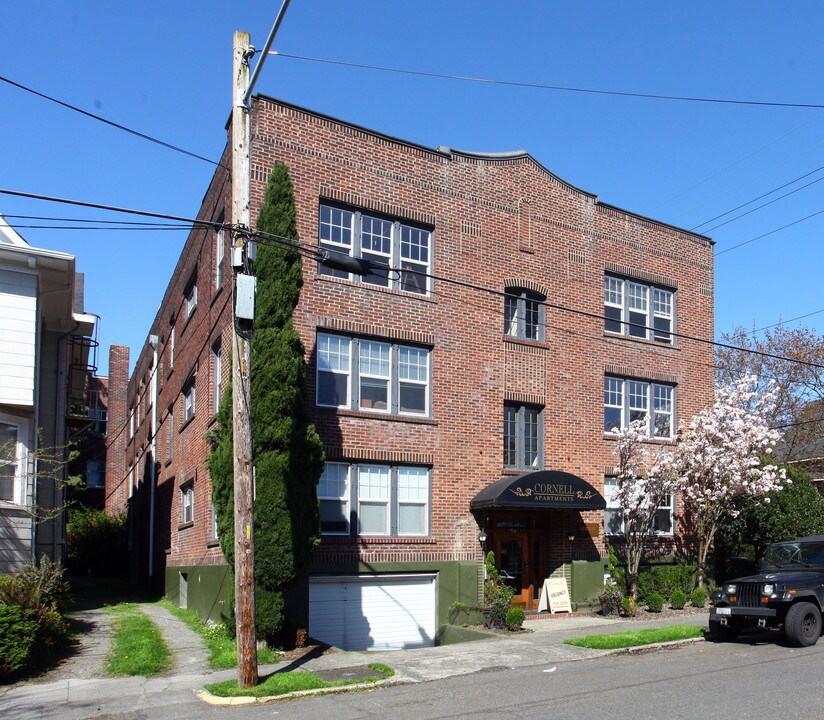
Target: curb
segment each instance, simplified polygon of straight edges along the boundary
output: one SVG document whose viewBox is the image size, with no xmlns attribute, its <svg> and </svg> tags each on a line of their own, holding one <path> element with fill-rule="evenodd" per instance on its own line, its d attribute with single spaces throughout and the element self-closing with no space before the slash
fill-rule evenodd
<svg viewBox="0 0 824 720">
<path fill-rule="evenodd" d="M 381 686 L 398 685 L 412 683 L 411 679 L 394 676 L 394 677 L 368 683 L 361 683 L 297 691 L 271 696 L 263 696 L 259 697 L 247 696 L 226 697 L 214 695 L 207 690 L 195 690 L 195 695 L 202 701 L 208 704 L 218 706 L 246 706 L 256 704 L 263 704 L 296 698 L 318 695 L 331 694 L 372 689 Z"/>
</svg>

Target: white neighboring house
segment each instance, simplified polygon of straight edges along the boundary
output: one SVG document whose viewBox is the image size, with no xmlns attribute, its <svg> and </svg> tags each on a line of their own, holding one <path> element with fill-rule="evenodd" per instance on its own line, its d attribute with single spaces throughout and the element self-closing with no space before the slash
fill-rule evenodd
<svg viewBox="0 0 824 720">
<path fill-rule="evenodd" d="M 14 572 L 28 561 L 44 555 L 54 560 L 63 560 L 65 555 L 65 463 L 53 468 L 38 467 L 38 450 L 62 455 L 70 434 L 66 421 L 80 412 L 85 381 L 89 367 L 89 351 L 94 346 L 95 316 L 83 312 L 83 275 L 75 272 L 75 259 L 72 255 L 30 246 L 0 215 L 0 573 Z"/>
</svg>

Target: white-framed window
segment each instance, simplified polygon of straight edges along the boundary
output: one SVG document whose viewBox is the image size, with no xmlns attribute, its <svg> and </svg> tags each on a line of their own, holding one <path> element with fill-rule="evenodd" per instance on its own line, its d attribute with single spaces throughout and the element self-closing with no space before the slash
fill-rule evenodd
<svg viewBox="0 0 824 720">
<path fill-rule="evenodd" d="M 317 405 L 347 408 L 387 414 L 426 416 L 430 415 L 430 401 L 431 353 L 429 349 L 374 340 L 319 332 L 317 336 Z"/>
<path fill-rule="evenodd" d="M 504 403 L 504 467 L 518 469 L 541 469 L 543 465 L 543 409 L 535 406 L 513 403 Z"/>
<path fill-rule="evenodd" d="M 180 486 L 181 500 L 181 524 L 190 523 L 194 521 L 194 485 L 193 481 L 189 481 Z"/>
<path fill-rule="evenodd" d="M 511 337 L 542 342 L 545 336 L 545 314 L 544 297 L 534 292 L 518 288 L 507 288 L 505 292 L 504 307 L 504 334 Z"/>
<path fill-rule="evenodd" d="M 172 461 L 174 454 L 174 405 L 170 405 L 168 410 L 167 421 L 167 460 Z"/>
<path fill-rule="evenodd" d="M 188 284 L 184 293 L 184 317 L 187 322 L 194 312 L 197 305 L 198 295 L 196 277 L 194 277 Z"/>
<path fill-rule="evenodd" d="M 675 386 L 646 381 L 607 375 L 604 381 L 604 433 L 610 433 L 615 429 L 627 428 L 632 421 L 646 419 L 649 437 L 667 439 L 672 439 L 674 431 Z"/>
<path fill-rule="evenodd" d="M 621 535 L 625 533 L 622 511 L 616 497 L 618 484 L 618 480 L 612 476 L 604 479 L 604 497 L 606 501 L 606 507 L 604 513 L 604 529 L 605 535 Z M 670 493 L 656 511 L 649 530 L 650 534 L 670 536 L 674 534 L 675 517 L 674 495 Z"/>
<path fill-rule="evenodd" d="M 214 262 L 214 291 L 217 292 L 222 286 L 224 278 L 226 261 L 226 249 L 225 230 L 223 226 L 215 227 Z M 221 215 L 217 222 L 223 223 L 223 216 Z"/>
<path fill-rule="evenodd" d="M 218 532 L 217 511 L 213 502 L 210 507 L 210 519 L 211 517 L 209 540 L 215 540 L 219 539 Z"/>
<path fill-rule="evenodd" d="M 194 417 L 196 409 L 196 398 L 195 381 L 192 377 L 184 386 L 182 391 L 183 413 L 182 422 L 185 424 Z"/>
<path fill-rule="evenodd" d="M 327 462 L 318 485 L 321 523 L 321 532 L 325 535 L 351 535 L 354 527 L 357 535 L 377 537 L 384 536 L 415 537 L 429 535 L 430 511 L 430 471 L 427 467 L 399 466 L 365 463 Z"/>
<path fill-rule="evenodd" d="M 86 486 L 89 488 L 105 488 L 105 462 L 98 460 L 91 460 L 87 462 L 86 469 Z"/>
<path fill-rule="evenodd" d="M 429 229 L 398 220 L 331 204 L 321 203 L 319 209 L 319 248 L 382 264 L 389 267 L 377 269 L 360 279 L 365 283 L 425 295 L 430 292 L 430 277 L 432 270 L 432 233 Z M 319 265 L 318 274 L 351 279 L 348 272 Z"/>
<path fill-rule="evenodd" d="M 169 370 L 173 369 L 175 360 L 175 329 L 173 326 L 170 330 L 169 347 L 169 356 L 168 360 L 169 364 Z"/>
<path fill-rule="evenodd" d="M 135 434 L 135 417 L 136 413 L 135 406 L 134 404 L 130 406 L 129 413 L 129 439 L 133 438 Z"/>
<path fill-rule="evenodd" d="M 24 505 L 26 501 L 26 491 L 28 452 L 28 422 L 10 415 L 0 414 L 0 502 L 11 503 L 18 505 Z"/>
<path fill-rule="evenodd" d="M 675 310 L 675 293 L 669 289 L 612 275 L 605 275 L 604 279 L 605 331 L 656 341 L 668 344 L 673 342 L 673 329 Z"/>
<path fill-rule="evenodd" d="M 222 389 L 222 363 L 221 344 L 219 340 L 212 348 L 212 414 L 217 414 L 220 406 Z"/>
</svg>

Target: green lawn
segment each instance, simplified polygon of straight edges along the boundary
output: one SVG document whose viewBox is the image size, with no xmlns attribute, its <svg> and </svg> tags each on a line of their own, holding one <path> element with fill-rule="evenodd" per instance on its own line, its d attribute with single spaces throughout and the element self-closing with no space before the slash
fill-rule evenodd
<svg viewBox="0 0 824 720">
<path fill-rule="evenodd" d="M 163 599 L 158 603 L 167 609 L 174 615 L 185 622 L 188 627 L 203 637 L 205 645 L 209 651 L 209 662 L 213 669 L 229 669 L 237 666 L 237 656 L 236 641 L 222 624 L 214 623 L 204 623 L 196 611 L 182 609 L 167 600 Z M 277 652 L 267 648 L 258 649 L 257 658 L 258 664 L 272 664 L 280 661 L 280 657 Z"/>
<path fill-rule="evenodd" d="M 106 611 L 112 619 L 114 633 L 113 640 L 113 647 L 108 660 L 107 669 L 109 673 L 122 676 L 140 676 L 149 677 L 157 674 L 168 668 L 170 661 L 170 653 L 159 630 L 149 617 L 142 612 L 137 605 L 130 603 L 121 603 L 107 607 Z"/>
<path fill-rule="evenodd" d="M 665 627 L 603 634 L 589 635 L 565 640 L 564 643 L 576 646 L 602 650 L 626 648 L 699 637 L 703 636 L 705 632 L 704 628 L 690 625 L 674 625 Z"/>
<path fill-rule="evenodd" d="M 349 685 L 374 682 L 393 676 L 395 672 L 389 667 L 379 663 L 373 663 L 368 666 L 375 671 L 374 676 L 357 679 L 346 679 L 331 681 L 323 680 L 313 673 L 308 671 L 296 671 L 275 673 L 267 677 L 254 687 L 245 689 L 238 688 L 236 680 L 228 680 L 223 682 L 206 685 L 205 688 L 214 695 L 224 697 L 265 697 L 281 695 L 298 691 L 338 687 Z"/>
</svg>

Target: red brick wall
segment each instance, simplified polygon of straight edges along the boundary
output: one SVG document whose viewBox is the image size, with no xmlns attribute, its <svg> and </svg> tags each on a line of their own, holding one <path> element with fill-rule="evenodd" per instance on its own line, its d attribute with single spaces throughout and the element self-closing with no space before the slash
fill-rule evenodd
<svg viewBox="0 0 824 720">
<path fill-rule="evenodd" d="M 670 346 L 605 334 L 602 320 L 604 271 L 621 271 L 670 284 L 677 289 L 677 331 L 704 338 L 713 337 L 712 246 L 706 239 L 606 206 L 593 197 L 562 182 L 529 157 L 487 159 L 421 148 L 263 98 L 257 99 L 252 142 L 252 215 L 255 219 L 271 166 L 279 160 L 288 164 L 295 187 L 299 236 L 305 242 L 316 243 L 319 198 L 333 199 L 434 226 L 434 274 L 502 291 L 514 281 L 545 290 L 548 303 L 589 312 L 592 317 L 547 307 L 545 343 L 529 343 L 503 338 L 503 298 L 435 280 L 432 297 L 421 297 L 318 275 L 313 262 L 304 262 L 304 289 L 294 318 L 311 362 L 308 391 L 314 417 L 330 459 L 402 461 L 432 465 L 431 537 L 425 539 L 325 540 L 318 558 L 381 561 L 472 559 L 478 557 L 477 524 L 468 509 L 472 496 L 502 474 L 502 420 L 504 399 L 527 400 L 545 405 L 545 468 L 573 472 L 602 490 L 604 471 L 614 465 L 613 441 L 603 435 L 603 374 L 616 368 L 639 378 L 665 377 L 677 383 L 677 423 L 684 423 L 712 399 L 712 347 L 680 339 Z M 169 564 L 221 562 L 218 549 L 207 545 L 210 488 L 204 460 L 209 447 L 203 437 L 211 425 L 211 344 L 222 334 L 225 359 L 229 349 L 229 286 L 213 297 L 213 233 L 196 229 L 189 237 L 151 332 L 160 336 L 159 482 L 170 499 Z M 432 347 L 433 414 L 425 421 L 314 407 L 314 352 L 318 328 L 335 328 L 382 337 L 423 341 Z M 220 168 L 207 193 L 199 217 L 212 220 L 223 206 L 230 217 L 227 179 Z M 180 387 L 196 369 L 197 414 L 187 428 L 180 430 Z M 192 477 L 195 484 L 195 523 L 180 528 L 180 483 Z M 196 265 L 199 301 L 194 317 L 184 329 L 181 307 L 184 289 Z M 140 356 L 128 390 L 128 403 L 151 376 L 151 347 Z M 145 420 L 123 454 L 138 458 L 149 442 Z M 166 462 L 167 410 L 175 402 L 174 459 Z M 177 337 L 174 369 L 167 368 L 171 316 Z M 111 378 L 112 399 L 118 384 Z M 603 552 L 603 537 L 594 542 Z M 589 524 L 601 515 L 584 517 Z"/>
</svg>

